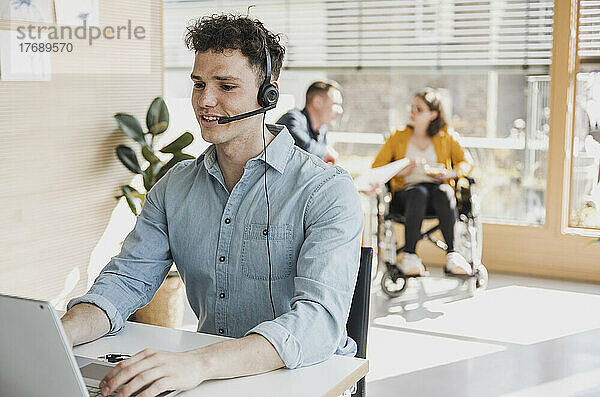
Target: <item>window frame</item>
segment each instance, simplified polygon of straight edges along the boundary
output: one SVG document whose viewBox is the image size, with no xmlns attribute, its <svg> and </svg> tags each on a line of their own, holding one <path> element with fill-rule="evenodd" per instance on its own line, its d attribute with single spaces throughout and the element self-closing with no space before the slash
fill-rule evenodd
<svg viewBox="0 0 600 397">
<path fill-rule="evenodd" d="M 567 130 L 569 140 L 566 153 L 568 154 L 568 163 L 564 164 L 569 174 L 568 178 L 565 184 L 566 201 L 563 205 L 563 212 L 564 218 L 562 226 L 564 233 L 589 237 L 600 237 L 600 225 L 596 227 L 571 226 L 571 212 L 573 209 L 572 197 L 573 191 L 573 171 L 575 135 L 574 127 L 575 123 L 575 113 L 577 86 L 577 77 L 582 59 L 580 56 L 579 42 L 580 34 L 579 24 L 581 20 L 581 0 L 577 0 L 576 5 L 577 9 L 572 11 L 572 15 L 577 19 L 570 22 L 572 30 L 576 32 L 575 37 L 571 37 L 572 44 L 574 47 L 574 63 L 573 70 L 569 70 L 569 79 L 572 79 L 572 96 L 568 97 L 570 109 L 572 114 L 569 115 Z M 596 59 L 583 59 L 586 61 L 599 61 Z"/>
</svg>

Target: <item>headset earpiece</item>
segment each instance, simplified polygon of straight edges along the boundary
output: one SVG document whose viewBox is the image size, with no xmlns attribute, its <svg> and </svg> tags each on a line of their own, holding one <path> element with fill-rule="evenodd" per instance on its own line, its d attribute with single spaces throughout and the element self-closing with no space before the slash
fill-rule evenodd
<svg viewBox="0 0 600 397">
<path fill-rule="evenodd" d="M 268 47 L 265 41 L 264 49 L 265 47 L 266 63 L 265 78 L 261 85 L 261 87 L 259 88 L 257 100 L 259 105 L 264 108 L 269 107 L 274 107 L 277 103 L 279 96 L 279 92 L 276 86 L 271 83 L 271 59 Z"/>
<path fill-rule="evenodd" d="M 265 86 L 262 86 L 259 92 L 258 102 L 261 107 L 270 107 L 276 105 L 279 97 L 279 93 L 277 87 L 271 83 L 270 83 Z"/>
</svg>

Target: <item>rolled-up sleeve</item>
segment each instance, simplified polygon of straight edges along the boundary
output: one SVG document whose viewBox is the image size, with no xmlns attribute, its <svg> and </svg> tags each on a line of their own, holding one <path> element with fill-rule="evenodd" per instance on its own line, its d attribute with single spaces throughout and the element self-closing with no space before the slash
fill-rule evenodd
<svg viewBox="0 0 600 397">
<path fill-rule="evenodd" d="M 288 368 L 295 368 L 319 363 L 331 357 L 336 351 L 346 353 L 346 324 L 358 272 L 363 221 L 363 217 L 359 197 L 350 176 L 340 168 L 335 167 L 333 173 L 316 186 L 305 207 L 305 238 L 301 248 L 297 263 L 297 272 L 294 282 L 294 296 L 291 302 L 291 310 L 270 321 L 263 322 L 247 332 L 261 334 L 273 345 Z"/>
<path fill-rule="evenodd" d="M 90 303 L 96 305 L 105 312 L 110 321 L 111 327 L 108 335 L 116 334 L 122 329 L 127 318 L 137 309 L 148 303 L 162 283 L 168 272 L 172 262 L 167 231 L 167 223 L 163 204 L 165 191 L 168 180 L 168 173 L 155 185 L 147 195 L 142 211 L 138 217 L 134 228 L 125 239 L 120 253 L 111 259 L 107 266 L 103 269 L 88 292 L 84 296 L 71 300 L 67 306 L 67 310 L 79 303 Z"/>
</svg>

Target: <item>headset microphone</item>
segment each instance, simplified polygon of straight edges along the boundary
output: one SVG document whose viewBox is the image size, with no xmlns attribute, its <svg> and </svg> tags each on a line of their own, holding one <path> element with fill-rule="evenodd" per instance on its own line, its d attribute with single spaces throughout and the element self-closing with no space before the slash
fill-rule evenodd
<svg viewBox="0 0 600 397">
<path fill-rule="evenodd" d="M 266 69 L 265 78 L 260 86 L 257 97 L 257 101 L 261 108 L 235 116 L 229 117 L 220 117 L 217 124 L 224 124 L 267 112 L 269 110 L 275 108 L 279 97 L 279 92 L 276 86 L 271 81 L 271 60 L 268 47 L 265 41 Z"/>
<path fill-rule="evenodd" d="M 226 124 L 235 121 L 239 120 L 259 114 L 275 108 L 276 105 L 271 105 L 266 107 L 265 107 L 248 112 L 238 115 L 230 117 L 223 117 L 219 118 L 218 123 L 219 124 Z"/>
</svg>

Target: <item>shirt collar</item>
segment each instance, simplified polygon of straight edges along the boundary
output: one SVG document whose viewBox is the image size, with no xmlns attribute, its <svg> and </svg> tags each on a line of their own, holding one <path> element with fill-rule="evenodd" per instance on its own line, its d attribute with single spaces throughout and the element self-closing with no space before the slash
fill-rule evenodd
<svg viewBox="0 0 600 397">
<path fill-rule="evenodd" d="M 265 124 L 271 134 L 275 135 L 275 137 L 268 145 L 266 149 L 267 151 L 267 164 L 282 174 L 289 159 L 294 142 L 292 137 L 285 126 L 273 124 Z M 264 161 L 264 151 L 258 156 L 249 160 L 246 166 L 247 167 L 258 160 Z"/>
<path fill-rule="evenodd" d="M 198 165 L 202 162 L 203 162 L 206 169 L 210 169 L 216 162 L 216 149 L 214 144 L 211 144 L 198 158 L 196 162 L 197 166 Z"/>
<path fill-rule="evenodd" d="M 267 164 L 283 175 L 286 165 L 291 154 L 291 150 L 293 146 L 293 139 L 285 126 L 272 124 L 265 124 L 271 134 L 275 135 L 275 138 L 271 141 L 267 147 Z M 216 154 L 216 149 L 213 143 L 199 156 L 196 162 L 198 166 L 202 161 L 206 169 L 211 169 L 217 161 Z M 264 152 L 261 152 L 259 156 L 249 159 L 245 168 L 249 168 L 259 161 L 264 161 Z"/>
<path fill-rule="evenodd" d="M 310 133 L 315 140 L 319 140 L 318 139 L 320 135 L 325 135 L 327 131 L 327 127 L 326 125 L 322 125 L 318 130 L 314 130 L 312 127 L 311 120 L 308 112 L 306 108 L 303 108 L 301 111 L 302 115 L 303 113 L 307 119 L 307 126 Z"/>
</svg>

